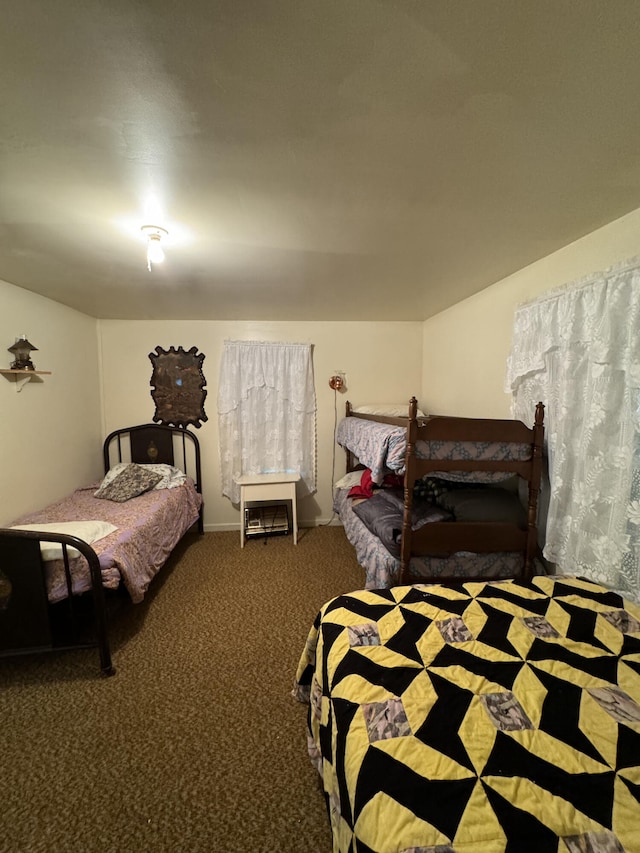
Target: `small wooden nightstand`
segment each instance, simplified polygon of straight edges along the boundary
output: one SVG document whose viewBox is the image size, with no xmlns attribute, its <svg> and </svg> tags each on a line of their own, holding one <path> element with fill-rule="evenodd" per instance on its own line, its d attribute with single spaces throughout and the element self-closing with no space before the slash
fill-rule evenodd
<svg viewBox="0 0 640 853">
<path fill-rule="evenodd" d="M 294 545 L 297 545 L 297 519 L 296 484 L 300 479 L 300 475 L 296 473 L 270 473 L 268 474 L 244 475 L 234 480 L 240 487 L 240 502 L 241 522 L 240 526 L 241 548 L 245 543 L 245 503 L 250 502 L 267 502 L 281 500 L 290 500 L 292 507 L 292 524 Z"/>
</svg>

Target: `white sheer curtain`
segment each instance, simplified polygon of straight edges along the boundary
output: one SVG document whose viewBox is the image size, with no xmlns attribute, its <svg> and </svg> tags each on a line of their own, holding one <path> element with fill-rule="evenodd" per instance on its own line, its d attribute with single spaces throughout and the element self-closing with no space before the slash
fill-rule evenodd
<svg viewBox="0 0 640 853">
<path fill-rule="evenodd" d="M 218 397 L 219 443 L 222 480 L 222 493 L 236 503 L 240 500 L 239 488 L 233 480 L 243 474 L 300 472 L 299 495 L 314 493 L 316 488 L 316 402 L 313 373 L 311 345 L 247 341 L 226 341 L 222 357 Z"/>
<path fill-rule="evenodd" d="M 546 404 L 545 416 L 551 490 L 544 555 L 563 572 L 583 575 L 619 591 L 626 596 L 640 602 L 640 257 L 627 263 L 566 286 L 516 310 L 513 344 L 508 364 L 507 389 L 513 392 L 513 414 L 527 423 L 538 399 Z"/>
</svg>

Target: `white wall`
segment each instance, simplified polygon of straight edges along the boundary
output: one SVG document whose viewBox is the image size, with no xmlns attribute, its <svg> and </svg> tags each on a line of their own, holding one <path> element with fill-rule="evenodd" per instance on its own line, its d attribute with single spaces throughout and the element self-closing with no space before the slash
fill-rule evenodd
<svg viewBox="0 0 640 853">
<path fill-rule="evenodd" d="M 7 350 L 23 333 L 38 350 L 31 355 L 36 369 L 52 371 L 50 376 L 35 377 L 17 393 L 15 383 L 0 375 L 0 469 L 2 480 L 0 492 L 0 525 L 7 525 L 23 513 L 40 508 L 100 476 L 102 468 L 99 374 L 95 319 L 25 290 L 0 281 L 0 367 L 9 369 L 13 356 Z"/>
<path fill-rule="evenodd" d="M 423 364 L 421 404 L 431 412 L 470 417 L 510 417 L 510 396 L 504 390 L 507 358 L 511 347 L 514 311 L 518 304 L 531 299 L 546 291 L 640 254 L 640 213 L 639 209 L 506 278 L 424 323 L 423 332 Z"/>
<path fill-rule="evenodd" d="M 301 322 L 129 321 L 102 320 L 97 324 L 103 369 L 104 435 L 119 427 L 152 421 L 155 409 L 150 390 L 152 365 L 148 356 L 158 346 L 165 348 L 182 346 L 187 350 L 194 346 L 205 355 L 202 369 L 208 384 L 205 408 L 208 419 L 196 432 L 202 448 L 206 530 L 227 529 L 239 526 L 239 512 L 221 493 L 218 452 L 217 391 L 220 361 L 225 340 L 256 340 L 312 343 L 314 348 L 314 366 L 317 400 L 317 494 L 300 501 L 298 509 L 301 525 L 327 522 L 332 516 L 332 468 L 335 460 L 336 480 L 345 471 L 345 453 L 334 444 L 334 423 L 343 416 L 346 398 L 355 403 L 380 402 L 408 403 L 410 397 L 419 393 L 421 378 L 422 322 L 351 323 Z M 338 371 L 346 372 L 347 393 L 335 394 L 328 386 L 329 377 Z"/>
<path fill-rule="evenodd" d="M 205 408 L 209 419 L 197 432 L 202 442 L 207 529 L 223 529 L 239 525 L 238 511 L 220 493 L 216 401 L 220 359 L 224 339 L 312 342 L 318 406 L 318 494 L 301 502 L 300 516 L 302 523 L 321 523 L 330 519 L 332 468 L 338 478 L 344 470 L 344 453 L 334 445 L 334 422 L 344 414 L 344 402 L 406 402 L 414 393 L 426 411 L 477 417 L 509 417 L 511 400 L 504 390 L 506 360 L 510 349 L 514 309 L 518 304 L 547 290 L 639 254 L 640 209 L 503 280 L 424 323 L 239 323 L 204 321 L 99 321 L 0 280 L 0 363 L 9 368 L 11 353 L 1 354 L 23 332 L 39 350 L 32 355 L 37 368 L 53 372 L 16 393 L 14 384 L 0 376 L 0 525 L 56 499 L 101 475 L 101 445 L 106 433 L 118 427 L 151 421 L 155 408 L 150 393 L 151 363 L 147 355 L 158 346 L 195 346 L 206 355 L 203 367 L 209 385 Z M 338 370 L 346 371 L 347 393 L 336 395 L 328 386 L 328 378 Z M 100 393 L 100 363 L 102 367 L 103 397 Z"/>
</svg>

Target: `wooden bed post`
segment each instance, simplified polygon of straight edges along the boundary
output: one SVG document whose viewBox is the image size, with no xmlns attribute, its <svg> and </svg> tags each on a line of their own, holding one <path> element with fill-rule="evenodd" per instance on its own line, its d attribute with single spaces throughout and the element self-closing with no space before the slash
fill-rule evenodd
<svg viewBox="0 0 640 853">
<path fill-rule="evenodd" d="M 544 411 L 545 407 L 542 402 L 538 402 L 535 413 L 535 419 L 533 429 L 533 444 L 531 478 L 529 484 L 529 495 L 527 515 L 527 539 L 524 570 L 524 579 L 528 581 L 533 576 L 534 562 L 538 551 L 537 532 L 537 522 L 538 500 L 542 469 L 544 433 Z"/>
<path fill-rule="evenodd" d="M 346 473 L 352 472 L 353 466 L 352 452 L 345 446 L 346 462 Z M 351 405 L 349 399 L 345 403 L 345 417 L 349 417 L 351 414 Z"/>
<path fill-rule="evenodd" d="M 413 489 L 415 478 L 415 446 L 417 438 L 417 398 L 411 397 L 409 404 L 409 422 L 407 426 L 407 441 L 405 459 L 404 492 L 404 510 L 401 540 L 400 571 L 399 584 L 409 583 L 411 548 Z"/>
</svg>

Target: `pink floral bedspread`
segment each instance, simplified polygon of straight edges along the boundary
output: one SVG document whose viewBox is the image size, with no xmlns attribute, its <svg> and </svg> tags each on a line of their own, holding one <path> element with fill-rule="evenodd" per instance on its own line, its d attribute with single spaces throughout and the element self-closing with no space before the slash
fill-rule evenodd
<svg viewBox="0 0 640 853">
<path fill-rule="evenodd" d="M 189 528 L 197 521 L 202 499 L 195 489 L 193 482 L 189 478 L 184 485 L 170 489 L 153 490 L 122 503 L 92 497 L 99 483 L 82 488 L 41 510 L 18 518 L 12 524 L 32 524 L 84 520 L 105 520 L 119 529 L 90 545 L 99 557 L 104 587 L 114 589 L 123 583 L 135 604 L 142 601 L 150 582 L 166 561 L 171 551 Z M 46 561 L 47 588 L 49 600 L 55 602 L 67 597 L 63 561 Z M 70 559 L 73 593 L 78 594 L 91 588 L 88 566 L 83 558 Z"/>
</svg>

